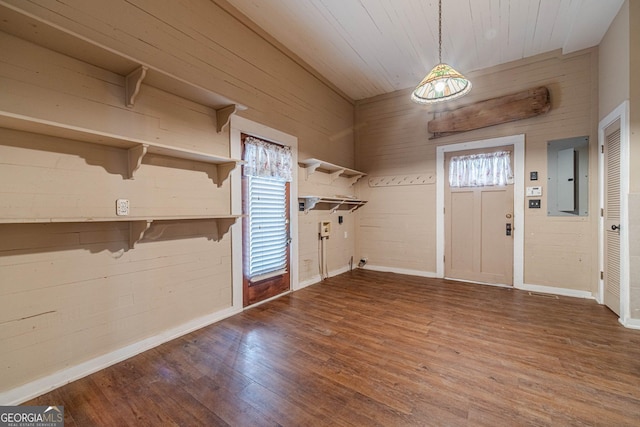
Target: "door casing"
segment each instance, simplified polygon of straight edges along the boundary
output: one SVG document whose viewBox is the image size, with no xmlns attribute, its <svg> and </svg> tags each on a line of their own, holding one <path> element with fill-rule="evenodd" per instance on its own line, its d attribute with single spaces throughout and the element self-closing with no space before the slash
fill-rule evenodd
<svg viewBox="0 0 640 427">
<path fill-rule="evenodd" d="M 297 199 L 293 200 L 298 193 L 298 156 L 297 152 L 298 142 L 296 137 L 245 118 L 233 115 L 230 122 L 230 136 L 231 158 L 240 159 L 242 155 L 241 134 L 246 133 L 269 140 L 277 141 L 291 148 L 293 169 L 292 174 L 292 180 L 290 184 L 290 194 L 289 207 L 291 244 L 289 248 L 290 252 L 290 290 L 299 290 L 298 269 L 298 224 Z M 242 236 L 242 221 L 237 221 L 232 227 L 232 307 L 238 310 L 243 310 L 243 280 L 242 251 L 243 247 Z M 231 203 L 232 215 L 242 215 L 242 199 L 241 168 L 237 167 L 231 174 Z M 268 299 L 257 304 L 269 301 Z"/>
<path fill-rule="evenodd" d="M 624 101 L 603 119 L 599 123 L 598 149 L 600 153 L 605 142 L 605 130 L 616 121 L 620 119 L 620 154 L 621 158 L 620 165 L 620 250 L 620 309 L 619 320 L 624 325 L 640 329 L 640 322 L 630 319 L 630 295 L 629 282 L 630 278 L 629 259 L 629 231 L 628 209 L 629 175 L 629 108 L 628 101 Z M 598 159 L 599 193 L 599 203 L 600 209 L 605 209 L 604 190 L 604 156 L 599 154 Z M 605 229 L 604 218 L 599 216 L 599 271 L 604 271 L 604 241 Z M 600 279 L 596 299 L 600 304 L 604 304 L 604 281 Z"/>
<path fill-rule="evenodd" d="M 436 172 L 437 176 L 436 203 L 436 277 L 444 278 L 445 268 L 444 258 L 445 250 L 445 221 L 444 214 L 445 172 L 444 163 L 445 153 L 483 148 L 498 147 L 509 145 L 514 145 L 513 159 L 514 187 L 514 225 L 513 234 L 514 244 L 513 287 L 523 287 L 524 281 L 524 160 L 525 134 L 509 136 L 440 146 L 436 150 Z"/>
</svg>

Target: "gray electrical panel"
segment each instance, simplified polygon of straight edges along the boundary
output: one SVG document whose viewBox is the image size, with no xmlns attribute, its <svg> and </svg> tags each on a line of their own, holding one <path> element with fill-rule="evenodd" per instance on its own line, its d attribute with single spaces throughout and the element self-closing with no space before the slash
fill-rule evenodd
<svg viewBox="0 0 640 427">
<path fill-rule="evenodd" d="M 547 202 L 548 216 L 588 216 L 589 148 L 589 140 L 587 136 L 571 138 L 549 141 L 547 151 L 547 171 L 548 175 Z"/>
</svg>

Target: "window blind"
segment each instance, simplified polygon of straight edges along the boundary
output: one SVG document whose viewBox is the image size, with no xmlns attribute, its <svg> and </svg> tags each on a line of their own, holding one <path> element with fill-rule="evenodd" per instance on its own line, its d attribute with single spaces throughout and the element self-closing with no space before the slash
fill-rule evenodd
<svg viewBox="0 0 640 427">
<path fill-rule="evenodd" d="M 248 184 L 248 217 L 249 225 L 246 237 L 249 245 L 248 258 L 245 263 L 247 276 L 252 280 L 258 279 L 262 276 L 284 272 L 287 263 L 288 229 L 286 218 L 286 182 L 281 180 L 250 176 Z"/>
</svg>

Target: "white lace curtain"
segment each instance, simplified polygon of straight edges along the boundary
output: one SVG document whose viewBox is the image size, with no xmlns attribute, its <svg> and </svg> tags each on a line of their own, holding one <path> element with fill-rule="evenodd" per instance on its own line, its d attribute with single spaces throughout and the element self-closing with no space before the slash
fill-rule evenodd
<svg viewBox="0 0 640 427">
<path fill-rule="evenodd" d="M 246 163 L 243 168 L 243 172 L 244 176 L 250 176 L 276 179 L 289 182 L 292 180 L 292 156 L 290 147 L 282 146 L 252 137 L 248 136 L 244 142 L 244 159 Z"/>
<path fill-rule="evenodd" d="M 450 187 L 470 187 L 493 186 L 504 186 L 508 184 L 513 184 L 513 177 L 510 160 L 510 151 L 499 151 L 499 152 L 460 156 L 455 156 L 451 158 L 449 168 L 449 179 Z"/>
</svg>

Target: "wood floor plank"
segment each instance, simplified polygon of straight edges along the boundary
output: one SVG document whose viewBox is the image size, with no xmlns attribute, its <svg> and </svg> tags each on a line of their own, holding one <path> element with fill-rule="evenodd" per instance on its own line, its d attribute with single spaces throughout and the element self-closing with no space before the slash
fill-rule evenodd
<svg viewBox="0 0 640 427">
<path fill-rule="evenodd" d="M 640 332 L 623 328 L 611 311 L 591 300 L 539 295 L 517 290 L 357 269 L 264 304 L 170 342 L 32 400 L 26 404 L 64 404 L 68 426 L 132 425 L 397 426 L 597 425 L 640 426 Z"/>
</svg>

